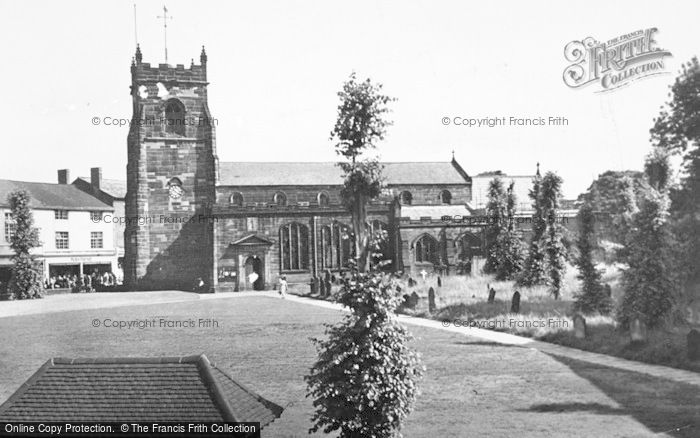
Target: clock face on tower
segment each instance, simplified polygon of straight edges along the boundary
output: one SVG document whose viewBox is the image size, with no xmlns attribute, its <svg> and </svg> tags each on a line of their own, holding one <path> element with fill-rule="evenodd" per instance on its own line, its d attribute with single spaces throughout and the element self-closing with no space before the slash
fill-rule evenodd
<svg viewBox="0 0 700 438">
<path fill-rule="evenodd" d="M 177 178 L 172 178 L 168 183 L 168 190 L 170 198 L 174 200 L 178 200 L 182 198 L 184 191 L 182 187 L 182 182 Z"/>
</svg>

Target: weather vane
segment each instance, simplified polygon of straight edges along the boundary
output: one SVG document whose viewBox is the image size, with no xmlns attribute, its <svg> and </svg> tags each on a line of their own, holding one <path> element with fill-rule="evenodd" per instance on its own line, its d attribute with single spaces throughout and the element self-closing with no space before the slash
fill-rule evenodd
<svg viewBox="0 0 700 438">
<path fill-rule="evenodd" d="M 168 11 L 166 6 L 163 6 L 163 10 L 164 12 L 163 16 L 159 16 L 156 18 L 162 18 L 163 19 L 164 29 L 164 43 L 165 59 L 165 63 L 168 64 L 167 38 L 167 20 L 172 20 L 173 16 L 168 16 Z"/>
</svg>

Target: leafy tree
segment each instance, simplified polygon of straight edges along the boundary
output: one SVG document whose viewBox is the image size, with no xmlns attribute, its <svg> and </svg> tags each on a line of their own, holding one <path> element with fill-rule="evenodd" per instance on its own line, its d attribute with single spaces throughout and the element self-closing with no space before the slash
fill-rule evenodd
<svg viewBox="0 0 700 438">
<path fill-rule="evenodd" d="M 601 281 L 602 277 L 600 271 L 596 268 L 593 257 L 595 250 L 597 246 L 595 236 L 595 215 L 592 207 L 590 203 L 584 203 L 579 210 L 579 235 L 577 240 L 578 256 L 576 259 L 576 264 L 579 272 L 577 277 L 582 283 L 582 289 L 580 293 L 576 295 L 574 305 L 574 310 L 589 314 L 597 312 L 605 315 L 610 313 L 612 309 L 612 300 L 607 295 Z"/>
<path fill-rule="evenodd" d="M 388 261 L 382 259 L 383 233 L 370 237 L 366 223 L 366 206 L 368 201 L 379 195 L 381 184 L 381 168 L 376 160 L 361 160 L 363 153 L 382 139 L 389 124 L 384 117 L 388 110 L 385 105 L 392 99 L 380 94 L 381 86 L 373 84 L 368 80 L 358 84 L 353 73 L 340 92 L 341 103 L 338 109 L 338 120 L 331 136 L 337 140 L 336 151 L 349 161 L 339 164 L 345 173 L 345 180 L 341 195 L 345 205 L 352 214 L 357 259 L 351 263 L 352 272 L 350 278 L 344 281 L 336 300 L 351 310 L 340 324 L 326 326 L 327 340 L 314 339 L 319 358 L 305 378 L 316 411 L 312 419 L 314 424 L 310 431 L 339 432 L 341 437 L 398 437 L 402 423 L 411 410 L 417 394 L 417 384 L 424 371 L 418 356 L 408 345 L 410 337 L 406 330 L 397 320 L 394 312 L 401 300 L 395 276 L 381 272 L 382 265 Z"/>
<path fill-rule="evenodd" d="M 29 205 L 31 197 L 26 191 L 16 191 L 8 194 L 8 202 L 15 225 L 15 231 L 11 239 L 11 247 L 14 251 L 12 272 L 7 291 L 7 299 L 25 299 L 42 298 L 43 294 L 42 275 L 41 268 L 31 253 L 32 249 L 40 245 L 38 237 L 38 230 L 34 225 L 33 215 Z"/>
<path fill-rule="evenodd" d="M 385 118 L 389 110 L 388 103 L 396 100 L 382 94 L 382 85 L 372 83 L 369 78 L 359 83 L 354 72 L 338 94 L 340 98 L 337 121 L 331 133 L 331 140 L 335 141 L 336 153 L 347 160 L 338 164 L 344 172 L 344 184 L 341 190 L 341 197 L 344 205 L 351 214 L 357 267 L 362 272 L 366 272 L 370 260 L 368 250 L 370 236 L 366 220 L 366 208 L 369 201 L 380 195 L 382 185 L 381 166 L 376 158 L 367 158 L 363 155 L 369 150 L 376 148 L 376 143 L 384 138 L 387 128 L 392 123 Z"/>
<path fill-rule="evenodd" d="M 623 274 L 624 297 L 618 313 L 618 320 L 626 328 L 634 317 L 641 317 L 649 327 L 659 326 L 672 317 L 680 282 L 680 277 L 676 268 L 678 264 L 675 241 L 669 221 L 669 210 L 670 200 L 668 195 L 671 170 L 667 151 L 657 148 L 647 156 L 645 164 L 646 190 L 640 204 L 640 210 L 634 217 L 632 230 L 629 241 L 628 268 Z"/>
<path fill-rule="evenodd" d="M 515 212 L 517 201 L 514 191 L 514 182 L 512 182 L 504 194 L 502 184 L 499 178 L 492 180 L 489 192 L 491 210 L 487 205 L 487 210 L 496 216 L 490 218 L 489 229 L 495 229 L 488 234 L 493 241 L 487 251 L 488 256 L 486 265 L 492 264 L 497 280 L 508 280 L 516 278 L 523 268 L 524 260 L 522 242 L 515 228 Z"/>
<path fill-rule="evenodd" d="M 349 308 L 350 312 L 340 324 L 326 326 L 327 340 L 313 339 L 319 356 L 309 375 L 305 377 L 316 411 L 312 419 L 314 425 L 309 432 L 322 430 L 325 434 L 340 430 L 340 437 L 400 437 L 401 424 L 410 412 L 418 392 L 417 385 L 424 372 L 419 355 L 407 345 L 411 338 L 404 326 L 398 322 L 394 313 L 401 300 L 394 275 L 382 273 L 377 264 L 371 264 L 369 273 L 355 272 L 351 279 L 345 283 L 339 295 L 338 301 Z M 375 250 L 381 246 L 376 242 Z"/>
<path fill-rule="evenodd" d="M 700 63 L 695 56 L 691 61 L 685 64 L 671 87 L 670 99 L 662 110 L 650 132 L 653 145 L 669 152 L 682 155 L 683 163 L 683 177 L 679 188 L 670 192 L 672 202 L 671 210 L 675 231 L 679 236 L 685 255 L 683 259 L 687 261 L 700 259 L 700 196 Z M 683 270 L 687 282 L 694 283 L 700 282 L 700 265 L 696 263 L 685 263 L 677 267 Z"/>
<path fill-rule="evenodd" d="M 546 226 L 543 236 L 542 244 L 546 257 L 546 271 L 548 275 L 548 283 L 550 286 L 551 292 L 555 299 L 559 299 L 566 265 L 567 251 L 564 243 L 563 228 L 558 218 L 560 201 L 562 196 L 561 192 L 562 178 L 551 172 L 547 172 L 542 180 L 541 187 L 541 200 L 542 210 Z"/>
<path fill-rule="evenodd" d="M 543 239 L 546 228 L 544 212 L 542 207 L 541 192 L 541 186 L 542 180 L 538 164 L 537 172 L 533 180 L 533 185 L 528 194 L 532 202 L 533 211 L 532 218 L 532 233 L 528 253 L 524 265 L 524 270 L 522 274 L 518 279 L 518 284 L 522 286 L 532 286 L 547 283 L 546 264 L 546 257 L 543 246 Z"/>
<path fill-rule="evenodd" d="M 504 186 L 502 180 L 498 177 L 491 180 L 489 184 L 487 197 L 488 201 L 486 205 L 486 215 L 488 220 L 485 232 L 485 245 L 486 259 L 483 270 L 487 273 L 495 273 L 499 270 L 499 266 L 502 259 L 501 236 L 505 231 L 506 209 L 506 196 Z"/>
</svg>

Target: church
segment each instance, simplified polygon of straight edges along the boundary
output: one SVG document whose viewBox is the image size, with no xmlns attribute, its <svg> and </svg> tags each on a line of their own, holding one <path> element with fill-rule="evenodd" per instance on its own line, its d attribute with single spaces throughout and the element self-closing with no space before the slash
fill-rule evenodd
<svg viewBox="0 0 700 438">
<path fill-rule="evenodd" d="M 354 248 L 349 236 L 351 217 L 341 204 L 342 170 L 333 162 L 218 162 L 216 137 L 207 97 L 207 55 L 203 47 L 199 61 L 188 66 L 144 63 L 138 46 L 131 66 L 133 113 L 128 139 L 127 190 L 125 200 L 124 278 L 128 287 L 144 289 L 174 288 L 188 290 L 201 280 L 211 292 L 271 289 L 281 274 L 291 283 L 305 283 L 329 270 L 335 274 L 347 269 Z M 383 249 L 394 270 L 417 275 L 421 272 L 467 273 L 479 269 L 483 263 L 484 223 L 464 219 L 483 215 L 486 189 L 494 173 L 470 176 L 453 157 L 443 162 L 383 162 L 386 186 L 381 196 L 368 206 L 368 224 L 372 230 L 385 230 L 388 237 Z M 506 182 L 515 181 L 522 215 L 529 209 L 527 193 L 534 175 L 510 176 L 500 174 Z"/>
</svg>

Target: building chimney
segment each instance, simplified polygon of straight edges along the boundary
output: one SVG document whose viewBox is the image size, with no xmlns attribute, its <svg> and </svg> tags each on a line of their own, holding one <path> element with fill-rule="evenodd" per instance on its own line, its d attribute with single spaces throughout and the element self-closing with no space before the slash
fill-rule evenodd
<svg viewBox="0 0 700 438">
<path fill-rule="evenodd" d="M 99 190 L 101 185 L 102 176 L 102 172 L 100 167 L 94 167 L 96 168 L 91 168 L 91 172 L 90 181 L 91 184 L 94 189 Z"/>
<path fill-rule="evenodd" d="M 57 171 L 58 179 L 58 184 L 68 184 L 69 176 L 69 170 L 67 169 L 60 169 Z"/>
</svg>

